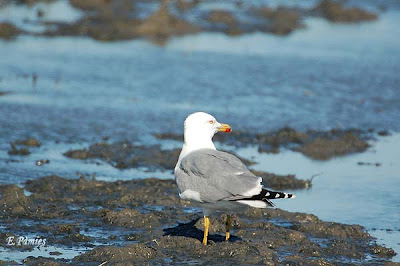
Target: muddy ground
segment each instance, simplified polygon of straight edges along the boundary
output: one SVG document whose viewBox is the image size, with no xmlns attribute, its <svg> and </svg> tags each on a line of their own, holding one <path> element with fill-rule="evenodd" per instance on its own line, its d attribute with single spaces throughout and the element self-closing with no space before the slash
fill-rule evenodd
<svg viewBox="0 0 400 266">
<path fill-rule="evenodd" d="M 0 39 L 12 40 L 13 39 L 17 36 L 22 33 L 22 31 L 12 24 L 7 22 L 0 22 Z M 2 95 L 4 95 L 0 93 L 0 97 Z"/>
<path fill-rule="evenodd" d="M 64 259 L 62 253 L 49 253 L 49 258 L 28 257 L 23 262 L 29 265 L 56 265 L 65 264 L 80 265 L 151 264 L 185 263 L 227 265 L 265 264 L 270 265 L 341 265 L 345 263 L 359 265 L 388 263 L 395 253 L 392 249 L 377 245 L 372 237 L 360 225 L 348 225 L 322 221 L 312 214 L 292 213 L 278 209 L 250 209 L 233 217 L 233 232 L 230 242 L 224 242 L 224 213 L 212 216 L 209 242 L 208 246 L 202 246 L 203 224 L 201 209 L 191 203 L 178 199 L 176 186 L 173 180 L 149 179 L 111 182 L 97 181 L 94 176 L 82 176 L 78 179 L 53 175 L 26 182 L 23 188 L 13 185 L 0 185 L 0 240 L 12 236 L 36 236 L 47 241 L 47 247 L 56 247 L 62 250 L 88 250 L 72 258 Z M 367 141 L 378 135 L 389 135 L 386 131 L 337 130 L 300 132 L 288 127 L 273 132 L 258 134 L 235 132 L 231 134 L 217 135 L 217 140 L 235 147 L 258 145 L 261 152 L 278 152 L 284 147 L 306 154 L 323 154 L 314 157 L 324 159 L 355 152 L 365 151 L 368 147 Z M 126 141 L 109 143 L 105 137 L 103 142 L 90 145 L 87 149 L 66 151 L 64 155 L 72 159 L 102 161 L 120 169 L 144 167 L 151 171 L 158 170 L 171 171 L 174 167 L 181 149 L 163 150 L 161 145 L 147 146 L 130 143 Z M 265 186 L 278 190 L 311 188 L 311 180 L 298 179 L 293 175 L 282 176 L 263 172 L 254 172 L 262 177 Z M 33 137 L 11 143 L 10 155 L 19 155 L 41 146 L 41 142 Z M 167 133 L 154 135 L 162 142 L 167 139 L 182 141 L 182 135 Z M 3 240 L 0 244 L 7 252 L 35 249 L 28 246 L 8 246 Z M 250 167 L 255 162 L 240 158 Z M 4 262 L 9 265 L 15 262 Z M 279 207 L 279 199 L 275 202 Z"/>
<path fill-rule="evenodd" d="M 310 158 L 318 160 L 326 160 L 334 157 L 341 156 L 353 153 L 363 152 L 369 147 L 368 140 L 374 137 L 374 128 L 367 131 L 363 131 L 356 129 L 345 130 L 337 129 L 333 129 L 329 131 L 319 131 L 311 130 L 303 132 L 290 128 L 283 128 L 276 131 L 263 133 L 251 133 L 239 131 L 234 131 L 229 134 L 217 134 L 213 140 L 237 147 L 241 147 L 251 145 L 258 146 L 258 151 L 268 153 L 279 153 L 281 148 L 290 149 L 299 152 Z M 177 134 L 167 133 L 163 134 L 154 134 L 158 139 L 168 139 L 182 141 L 182 136 Z M 376 134 L 384 136 L 389 133 L 385 131 L 380 131 Z"/>
<path fill-rule="evenodd" d="M 200 210 L 190 203 L 179 199 L 174 181 L 154 179 L 108 182 L 98 181 L 91 178 L 68 179 L 57 176 L 50 176 L 26 182 L 24 189 L 14 185 L 0 185 L 0 219 L 3 226 L 0 230 L 0 238 L 5 239 L 9 236 L 36 235 L 47 240 L 46 245 L 67 248 L 83 247 L 89 250 L 71 259 L 37 258 L 29 257 L 23 261 L 28 265 L 60 265 L 64 264 L 81 265 L 114 265 L 139 264 L 153 265 L 158 264 L 183 263 L 217 265 L 244 265 L 255 264 L 278 265 L 340 265 L 347 263 L 356 265 L 383 264 L 396 254 L 393 250 L 376 244 L 371 236 L 360 225 L 348 225 L 331 222 L 323 222 L 313 215 L 302 213 L 292 213 L 278 209 L 250 209 L 246 212 L 234 216 L 232 236 L 229 242 L 224 241 L 224 223 L 225 215 L 216 215 L 211 218 L 210 236 L 208 246 L 202 246 L 203 224 Z M 10 252 L 28 247 L 7 246 L 3 240 L 0 245 Z"/>
<path fill-rule="evenodd" d="M 47 25 L 50 29 L 38 35 L 53 36 L 88 36 L 97 40 L 106 41 L 146 38 L 163 45 L 170 37 L 195 33 L 200 31 L 221 32 L 232 35 L 237 35 L 254 32 L 264 32 L 279 35 L 286 35 L 296 30 L 306 26 L 303 22 L 304 18 L 312 16 L 321 17 L 335 23 L 355 23 L 376 20 L 378 15 L 357 7 L 348 7 L 341 1 L 335 1 L 323 0 L 310 9 L 279 6 L 278 8 L 271 8 L 267 6 L 254 6 L 240 1 L 228 4 L 236 5 L 236 11 L 220 9 L 211 10 L 202 8 L 203 1 L 199 0 L 157 1 L 109 0 L 93 0 L 87 1 L 69 0 L 70 5 L 84 13 L 83 17 L 72 23 L 65 23 L 54 21 L 38 22 Z M 8 23 L 2 23 L 0 27 L 0 38 L 11 39 L 22 33 L 29 34 Z M 44 2 L 42 1 L 28 0 L 30 1 L 15 1 L 19 4 L 31 5 L 36 2 Z M 45 10 L 38 10 L 37 17 L 43 17 Z M 14 1 L 3 1 L 4 6 Z M 143 14 L 147 14 L 144 18 Z"/>
<path fill-rule="evenodd" d="M 260 134 L 247 133 L 238 131 L 231 134 L 217 134 L 214 139 L 223 143 L 237 147 L 241 147 L 249 145 L 257 145 L 259 152 L 277 153 L 283 148 L 290 149 L 300 152 L 313 159 L 322 160 L 326 160 L 336 156 L 341 156 L 353 153 L 365 151 L 369 146 L 367 140 L 372 138 L 372 132 L 365 132 L 358 130 L 347 130 L 313 131 L 302 132 L 289 128 L 285 128 L 272 132 Z M 150 171 L 160 170 L 165 171 L 172 171 L 174 168 L 180 153 L 180 148 L 169 150 L 162 149 L 160 145 L 147 146 L 139 145 L 135 145 L 127 141 L 111 143 L 104 142 L 92 144 L 86 149 L 74 150 L 70 150 L 64 153 L 65 156 L 74 159 L 87 160 L 100 159 L 113 166 L 120 169 L 143 167 Z M 308 188 L 312 185 L 310 180 L 301 180 L 292 175 L 284 176 L 280 176 L 270 173 L 257 172 L 258 175 L 263 177 L 266 184 L 270 187 L 276 189 L 288 188 L 286 189 Z M 157 134 L 154 136 L 162 141 L 168 139 L 173 140 L 182 141 L 182 136 L 177 134 L 168 133 L 162 134 Z M 246 165 L 251 167 L 255 162 L 239 157 Z M 8 152 L 18 154 L 24 152 L 15 147 Z"/>
<path fill-rule="evenodd" d="M 297 151 L 313 159 L 326 160 L 336 156 L 341 156 L 353 153 L 365 151 L 369 147 L 368 140 L 376 136 L 372 129 L 368 132 L 357 130 L 340 130 L 300 132 L 290 128 L 284 128 L 273 132 L 255 134 L 236 131 L 230 134 L 217 134 L 213 139 L 235 147 L 242 147 L 250 145 L 258 146 L 258 152 L 277 153 L 283 148 Z M 145 145 L 133 144 L 128 141 L 109 143 L 105 141 L 99 143 L 95 143 L 84 149 L 66 151 L 63 155 L 71 159 L 86 160 L 93 163 L 100 164 L 99 159 L 119 169 L 136 168 L 140 167 L 150 171 L 173 171 L 179 156 L 181 148 L 169 149 L 162 149 L 161 145 Z M 263 172 L 255 172 L 263 178 L 266 186 L 275 189 L 295 189 L 312 187 L 311 181 L 302 176 L 300 180 L 293 175 L 284 176 Z M 20 155 L 29 156 L 31 148 L 39 147 L 41 142 L 33 137 L 11 143 L 8 155 Z M 170 133 L 158 133 L 153 135 L 161 141 L 170 140 L 182 141 L 182 135 Z M 227 151 L 238 156 L 250 169 L 255 162 L 239 156 L 232 151 Z M 37 161 L 38 165 L 49 162 L 47 157 L 41 161 Z M 388 135 L 386 131 L 379 131 L 378 135 Z"/>
<path fill-rule="evenodd" d="M 69 158 L 82 160 L 89 159 L 101 159 L 117 168 L 124 169 L 129 168 L 144 167 L 149 171 L 161 170 L 172 171 L 174 169 L 180 153 L 181 149 L 179 148 L 171 150 L 162 150 L 159 145 L 150 146 L 134 145 L 127 142 L 109 144 L 107 143 L 98 143 L 91 145 L 88 149 L 78 150 L 71 150 L 63 154 Z M 265 172 L 255 171 L 255 174 L 262 177 L 265 185 L 274 189 L 294 189 L 307 188 L 311 187 L 311 180 L 304 180 L 298 179 L 293 175 L 289 175 L 283 176 Z M 248 167 L 256 163 L 239 157 Z M 236 155 L 233 151 L 228 151 L 231 153 Z"/>
</svg>

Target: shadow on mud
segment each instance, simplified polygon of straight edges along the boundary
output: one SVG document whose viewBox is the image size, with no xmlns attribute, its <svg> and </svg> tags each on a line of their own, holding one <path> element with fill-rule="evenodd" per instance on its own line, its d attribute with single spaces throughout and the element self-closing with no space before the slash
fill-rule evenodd
<svg viewBox="0 0 400 266">
<path fill-rule="evenodd" d="M 196 239 L 200 241 L 200 243 L 203 239 L 203 235 L 204 231 L 199 229 L 195 227 L 196 223 L 202 218 L 198 218 L 186 223 L 179 223 L 177 226 L 163 229 L 164 235 L 162 236 L 182 236 Z M 209 234 L 208 239 L 208 240 L 216 243 L 225 242 L 225 236 L 224 236 L 217 234 Z M 240 240 L 242 240 L 242 238 L 235 236 L 231 235 L 229 241 L 230 242 L 234 242 Z"/>
</svg>

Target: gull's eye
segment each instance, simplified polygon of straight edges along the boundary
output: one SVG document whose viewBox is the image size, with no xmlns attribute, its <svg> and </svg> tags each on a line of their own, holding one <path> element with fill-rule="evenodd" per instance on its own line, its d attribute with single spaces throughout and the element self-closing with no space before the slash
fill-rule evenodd
<svg viewBox="0 0 400 266">
<path fill-rule="evenodd" d="M 210 120 L 209 122 L 210 124 L 214 124 L 215 121 L 214 120 Z"/>
</svg>

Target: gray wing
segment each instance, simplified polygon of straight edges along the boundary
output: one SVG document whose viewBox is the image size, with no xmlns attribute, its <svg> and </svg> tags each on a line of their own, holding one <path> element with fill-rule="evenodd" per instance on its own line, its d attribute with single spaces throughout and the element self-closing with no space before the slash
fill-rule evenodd
<svg viewBox="0 0 400 266">
<path fill-rule="evenodd" d="M 257 193 L 261 188 L 261 178 L 254 175 L 248 169 L 238 158 L 228 153 L 209 149 L 204 149 L 192 152 L 183 158 L 178 168 L 175 172 L 176 179 L 178 187 L 181 193 L 187 190 L 194 191 L 199 198 L 204 202 L 214 202 L 222 200 L 229 200 L 247 197 Z M 248 194 L 253 190 L 255 192 Z"/>
</svg>

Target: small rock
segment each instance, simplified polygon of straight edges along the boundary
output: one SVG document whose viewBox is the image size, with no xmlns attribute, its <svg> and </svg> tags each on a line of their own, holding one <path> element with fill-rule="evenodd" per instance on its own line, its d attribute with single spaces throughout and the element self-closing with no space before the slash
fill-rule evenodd
<svg viewBox="0 0 400 266">
<path fill-rule="evenodd" d="M 7 40 L 13 39 L 22 32 L 20 31 L 17 27 L 10 23 L 4 22 L 2 23 L 0 23 L 0 39 L 9 39 Z"/>
<path fill-rule="evenodd" d="M 28 138 L 24 140 L 19 140 L 15 142 L 15 143 L 19 145 L 23 145 L 33 147 L 40 147 L 41 144 L 40 141 L 35 138 L 31 137 Z"/>
</svg>

